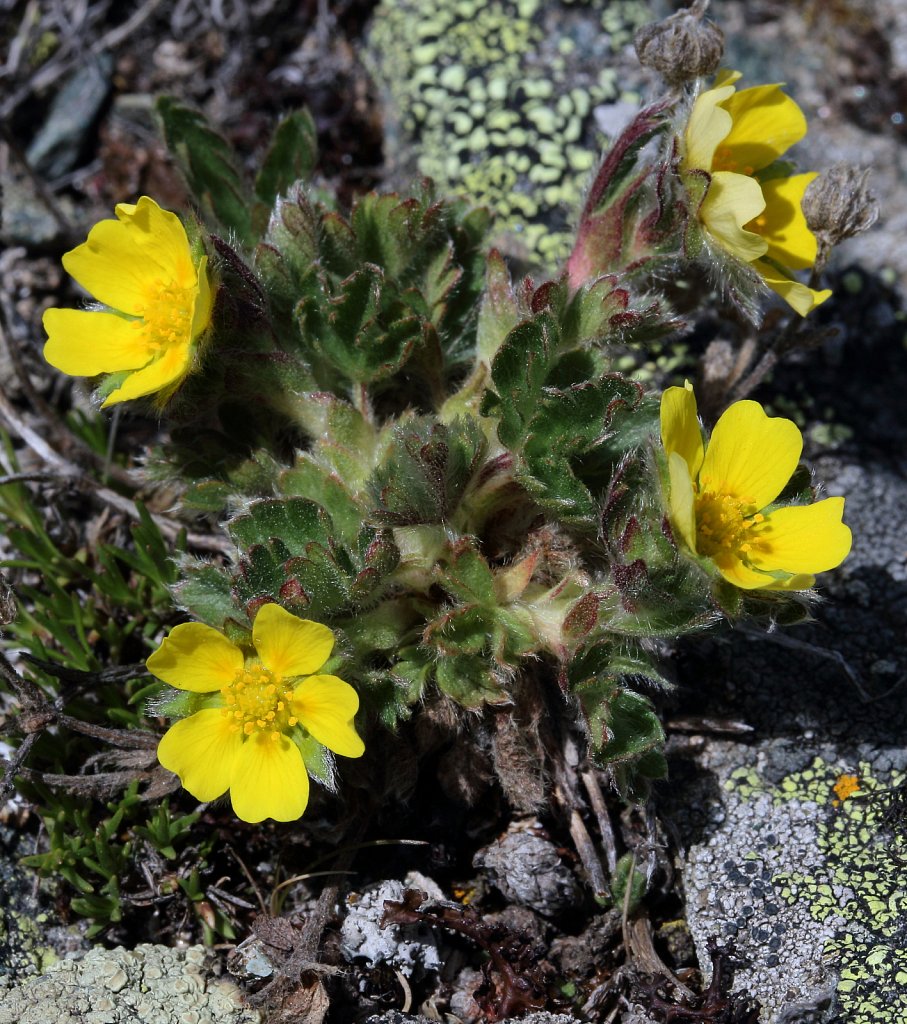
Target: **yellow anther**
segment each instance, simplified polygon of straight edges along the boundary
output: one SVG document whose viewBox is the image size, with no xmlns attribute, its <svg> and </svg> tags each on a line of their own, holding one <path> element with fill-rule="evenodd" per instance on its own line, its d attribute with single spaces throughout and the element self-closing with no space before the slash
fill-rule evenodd
<svg viewBox="0 0 907 1024">
<path fill-rule="evenodd" d="M 288 719 L 288 725 L 292 727 L 296 725 L 299 719 L 295 716 L 290 716 Z"/>
</svg>

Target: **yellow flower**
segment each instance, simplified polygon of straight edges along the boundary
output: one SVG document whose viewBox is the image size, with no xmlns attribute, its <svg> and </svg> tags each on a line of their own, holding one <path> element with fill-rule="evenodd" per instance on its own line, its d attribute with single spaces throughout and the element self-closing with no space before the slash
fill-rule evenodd
<svg viewBox="0 0 907 1024">
<path fill-rule="evenodd" d="M 167 397 L 192 369 L 197 340 L 211 323 L 212 297 L 205 255 L 195 260 L 183 225 L 175 214 L 161 209 L 152 199 L 142 196 L 136 204 L 118 204 L 115 210 L 118 219 L 103 220 L 93 227 L 85 242 L 63 256 L 65 270 L 107 310 L 47 309 L 42 320 L 48 337 L 44 350 L 45 360 L 63 372 L 77 377 L 116 373 L 118 386 L 106 397 L 102 407 L 158 392 Z"/>
<path fill-rule="evenodd" d="M 219 631 L 200 623 L 177 625 L 145 664 L 152 674 L 176 689 L 209 696 L 200 710 L 173 725 L 162 738 L 157 751 L 161 765 L 179 775 L 183 786 L 200 801 L 212 801 L 229 790 L 234 811 L 240 819 L 253 823 L 268 818 L 286 822 L 302 816 L 308 801 L 309 781 L 302 755 L 294 739 L 308 736 L 339 755 L 359 758 L 365 750 L 352 722 L 360 704 L 354 688 L 333 675 L 314 674 L 324 665 L 335 643 L 331 630 L 322 624 L 298 618 L 272 602 L 258 610 L 251 635 L 257 656 L 248 657 Z"/>
<path fill-rule="evenodd" d="M 836 496 L 805 506 L 777 507 L 773 505 L 799 463 L 803 439 L 797 426 L 789 419 L 767 416 L 760 403 L 742 400 L 731 405 L 718 420 L 706 449 L 703 444 L 693 390 L 688 386 L 667 388 L 661 400 L 661 437 L 668 461 L 669 487 L 668 502 L 669 516 L 676 535 L 691 552 L 710 559 L 724 578 L 742 589 L 805 590 L 814 584 L 814 574 L 838 566 L 850 552 L 852 531 L 841 521 L 844 499 Z"/>
<path fill-rule="evenodd" d="M 803 316 L 831 296 L 829 290 L 816 291 L 793 279 L 790 272 L 810 268 L 815 264 L 818 242 L 806 223 L 800 202 L 815 173 L 787 176 L 759 175 L 807 133 L 806 121 L 799 107 L 776 83 L 737 91 L 734 84 L 741 76 L 739 72 L 724 71 L 718 74 L 714 87 L 701 93 L 695 100 L 685 132 L 681 171 L 707 172 L 710 181 L 698 214 L 707 234 L 736 258 L 752 265 L 770 287 Z"/>
</svg>

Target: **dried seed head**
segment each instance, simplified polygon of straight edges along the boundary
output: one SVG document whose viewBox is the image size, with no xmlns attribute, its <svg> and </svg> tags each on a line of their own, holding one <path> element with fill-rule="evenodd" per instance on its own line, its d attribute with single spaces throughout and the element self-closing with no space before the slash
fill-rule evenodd
<svg viewBox="0 0 907 1024">
<path fill-rule="evenodd" d="M 802 203 L 802 208 L 809 228 L 830 246 L 865 231 L 875 223 L 879 214 L 879 203 L 868 186 L 870 170 L 846 164 L 837 164 L 811 182 L 807 188 Z"/>
<path fill-rule="evenodd" d="M 716 71 L 724 50 L 724 34 L 718 26 L 704 17 L 709 0 L 695 0 L 690 7 L 679 11 L 664 20 L 643 27 L 636 33 L 634 44 L 638 58 L 643 65 L 658 71 L 671 86 L 678 86 Z"/>
<path fill-rule="evenodd" d="M 865 231 L 875 223 L 879 214 L 879 203 L 868 186 L 869 170 L 839 163 L 821 174 L 808 185 L 802 201 L 802 209 L 808 225 L 817 238 L 816 272 L 821 271 L 827 263 L 833 247 L 843 240 Z"/>
</svg>

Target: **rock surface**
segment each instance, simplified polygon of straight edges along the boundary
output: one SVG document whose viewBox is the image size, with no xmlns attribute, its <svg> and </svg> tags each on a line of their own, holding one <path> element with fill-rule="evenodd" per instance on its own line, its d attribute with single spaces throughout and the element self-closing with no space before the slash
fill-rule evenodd
<svg viewBox="0 0 907 1024">
<path fill-rule="evenodd" d="M 238 991 L 231 982 L 211 978 L 206 971 L 207 957 L 202 946 L 180 950 L 145 944 L 128 951 L 120 947 L 110 950 L 94 948 L 79 960 L 61 960 L 50 966 L 46 973 L 0 990 L 0 1024 L 136 1024 L 260 1024 L 261 1014 L 242 1005 Z"/>
</svg>

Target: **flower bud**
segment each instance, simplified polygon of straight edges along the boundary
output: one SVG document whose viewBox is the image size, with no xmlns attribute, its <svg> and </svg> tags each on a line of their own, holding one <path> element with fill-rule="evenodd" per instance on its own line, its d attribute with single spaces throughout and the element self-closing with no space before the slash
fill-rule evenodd
<svg viewBox="0 0 907 1024">
<path fill-rule="evenodd" d="M 809 184 L 803 197 L 802 208 L 808 225 L 819 241 L 820 255 L 826 259 L 831 248 L 843 240 L 863 232 L 874 224 L 879 214 L 879 203 L 868 186 L 869 170 L 846 164 L 838 164 L 821 174 Z"/>
<path fill-rule="evenodd" d="M 644 26 L 636 33 L 634 44 L 638 58 L 642 64 L 655 70 L 672 86 L 678 86 L 700 77 L 709 75 L 716 70 L 724 52 L 724 34 L 718 26 L 704 17 L 709 0 L 695 0 L 690 7 L 679 11 L 664 20 Z"/>
</svg>

